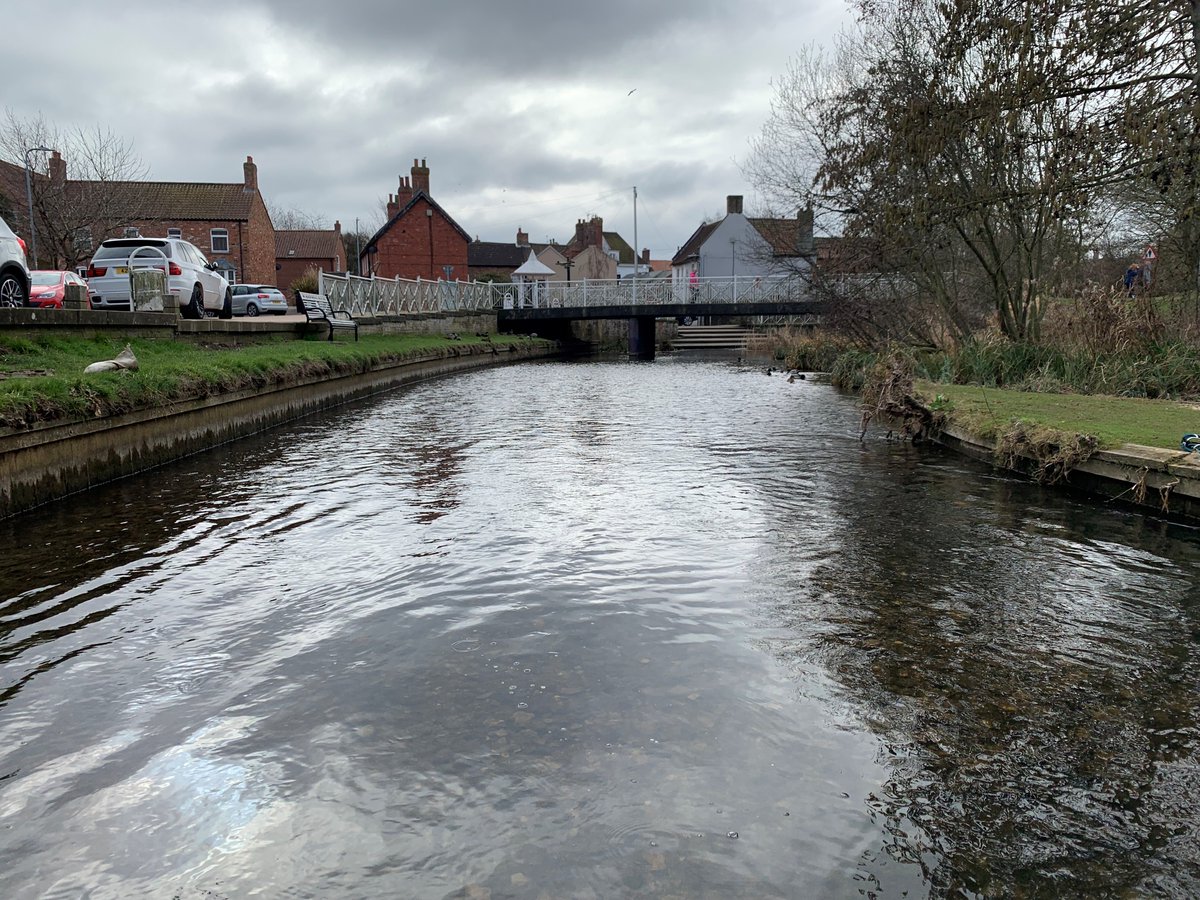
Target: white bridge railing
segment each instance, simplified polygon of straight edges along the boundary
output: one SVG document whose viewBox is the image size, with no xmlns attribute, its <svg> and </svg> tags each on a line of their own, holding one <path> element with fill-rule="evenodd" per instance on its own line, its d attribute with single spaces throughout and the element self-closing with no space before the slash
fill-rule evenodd
<svg viewBox="0 0 1200 900">
<path fill-rule="evenodd" d="M 750 306 L 763 303 L 796 302 L 811 299 L 807 279 L 800 277 L 766 277 L 744 276 L 700 279 L 694 283 L 659 278 L 649 279 L 592 280 L 501 283 L 366 278 L 357 276 L 321 272 L 318 291 L 327 297 L 335 308 L 347 308 L 352 315 L 365 317 L 532 308 L 584 308 L 726 303 Z"/>
</svg>

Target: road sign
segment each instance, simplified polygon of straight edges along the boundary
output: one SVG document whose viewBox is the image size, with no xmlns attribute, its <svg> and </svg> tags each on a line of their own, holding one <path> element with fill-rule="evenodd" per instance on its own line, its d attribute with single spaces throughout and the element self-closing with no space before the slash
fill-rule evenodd
<svg viewBox="0 0 1200 900">
<path fill-rule="evenodd" d="M 1156 251 L 1153 245 L 1149 245 L 1144 249 L 1143 258 L 1148 261 L 1152 261 L 1156 259 Z"/>
</svg>

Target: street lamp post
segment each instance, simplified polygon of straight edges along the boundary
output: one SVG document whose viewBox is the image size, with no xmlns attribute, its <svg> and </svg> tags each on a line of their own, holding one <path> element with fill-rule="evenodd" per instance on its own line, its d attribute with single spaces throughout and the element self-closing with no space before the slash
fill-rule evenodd
<svg viewBox="0 0 1200 900">
<path fill-rule="evenodd" d="M 32 152 L 52 152 L 52 148 L 40 146 L 27 149 L 24 154 L 25 172 L 31 243 L 31 254 L 33 262 L 32 268 L 38 268 L 38 261 L 36 231 L 34 216 L 31 175 L 29 157 Z"/>
</svg>

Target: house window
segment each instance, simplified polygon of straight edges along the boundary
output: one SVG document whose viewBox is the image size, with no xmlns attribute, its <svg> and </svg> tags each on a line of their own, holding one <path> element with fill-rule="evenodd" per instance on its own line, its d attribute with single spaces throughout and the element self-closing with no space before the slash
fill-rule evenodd
<svg viewBox="0 0 1200 900">
<path fill-rule="evenodd" d="M 230 285 L 237 284 L 237 270 L 232 264 L 225 260 L 218 260 L 216 263 L 217 271 L 226 278 Z"/>
<path fill-rule="evenodd" d="M 182 230 L 179 228 L 167 228 L 167 237 L 173 239 L 182 239 Z"/>
<path fill-rule="evenodd" d="M 211 229 L 210 233 L 211 241 L 211 249 L 213 253 L 229 253 L 229 244 L 228 231 L 225 229 Z"/>
</svg>

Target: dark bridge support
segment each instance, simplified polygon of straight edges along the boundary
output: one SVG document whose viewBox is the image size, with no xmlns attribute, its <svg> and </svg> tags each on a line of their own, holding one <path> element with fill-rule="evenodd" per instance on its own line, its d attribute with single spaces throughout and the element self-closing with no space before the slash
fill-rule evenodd
<svg viewBox="0 0 1200 900">
<path fill-rule="evenodd" d="M 652 316 L 638 316 L 629 320 L 629 359 L 653 360 L 655 356 L 656 317 Z"/>
</svg>

